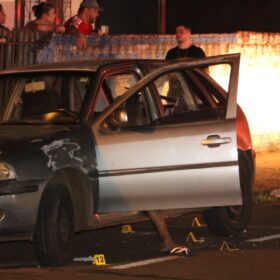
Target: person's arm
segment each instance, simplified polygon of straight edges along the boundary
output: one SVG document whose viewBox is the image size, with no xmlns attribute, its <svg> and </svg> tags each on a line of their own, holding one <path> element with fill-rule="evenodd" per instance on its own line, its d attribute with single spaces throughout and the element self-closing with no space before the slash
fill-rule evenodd
<svg viewBox="0 0 280 280">
<path fill-rule="evenodd" d="M 80 33 L 77 40 L 77 45 L 78 49 L 82 49 L 87 47 L 87 40 L 85 36 L 81 33 Z"/>
<path fill-rule="evenodd" d="M 206 56 L 206 55 L 202 48 L 198 48 L 197 51 L 197 57 L 201 58 L 205 58 Z M 201 68 L 201 69 L 204 73 L 208 75 L 210 74 L 209 69 L 209 67 L 203 67 L 205 68 Z"/>
<path fill-rule="evenodd" d="M 171 60 L 172 58 L 172 50 L 170 49 L 167 53 L 165 59 L 166 60 Z"/>
<path fill-rule="evenodd" d="M 79 31 L 74 25 L 70 24 L 65 24 L 65 33 L 73 36 L 77 36 L 78 37 L 81 33 Z"/>
<path fill-rule="evenodd" d="M 206 55 L 202 48 L 197 48 L 197 52 L 196 57 L 201 58 L 205 58 L 206 56 Z"/>
<path fill-rule="evenodd" d="M 87 44 L 87 41 L 85 35 L 82 34 L 74 24 L 69 21 L 65 23 L 65 33 L 70 35 L 78 37 L 77 40 L 77 47 L 80 49 L 86 48 Z"/>
<path fill-rule="evenodd" d="M 63 33 L 66 31 L 65 27 L 62 25 L 57 25 L 55 28 L 55 32 L 58 33 L 62 34 Z"/>
</svg>

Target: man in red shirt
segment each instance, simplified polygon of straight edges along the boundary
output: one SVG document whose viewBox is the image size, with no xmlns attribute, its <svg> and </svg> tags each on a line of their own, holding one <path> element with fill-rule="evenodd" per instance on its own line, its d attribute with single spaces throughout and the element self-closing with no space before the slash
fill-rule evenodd
<svg viewBox="0 0 280 280">
<path fill-rule="evenodd" d="M 85 48 L 86 46 L 86 37 L 84 36 L 96 34 L 93 27 L 94 24 L 99 15 L 100 9 L 98 2 L 95 0 L 83 0 L 80 5 L 78 12 L 78 14 L 72 17 L 65 23 L 66 33 L 71 35 L 78 36 L 77 45 L 78 48 Z"/>
</svg>

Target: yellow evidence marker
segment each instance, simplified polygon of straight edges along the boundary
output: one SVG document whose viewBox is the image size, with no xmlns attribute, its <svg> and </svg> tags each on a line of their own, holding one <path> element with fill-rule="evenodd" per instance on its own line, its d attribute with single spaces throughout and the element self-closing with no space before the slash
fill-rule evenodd
<svg viewBox="0 0 280 280">
<path fill-rule="evenodd" d="M 121 233 L 122 232 L 124 234 L 135 233 L 135 230 L 134 232 L 131 225 L 123 225 Z"/>
<path fill-rule="evenodd" d="M 197 239 L 196 238 L 193 232 L 190 232 L 187 237 L 186 241 L 188 242 L 190 241 L 194 243 L 198 243 L 200 244 L 204 242 L 205 242 L 205 238 Z"/>
<path fill-rule="evenodd" d="M 201 227 L 205 226 L 205 224 L 201 224 L 198 217 L 195 217 L 193 220 L 192 225 L 190 226 L 197 227 Z"/>
<path fill-rule="evenodd" d="M 237 248 L 230 248 L 227 242 L 225 241 L 224 240 L 220 248 L 220 252 L 227 250 L 227 251 L 232 252 L 240 250 Z"/>
<path fill-rule="evenodd" d="M 98 266 L 102 266 L 106 265 L 106 261 L 105 256 L 104 254 L 100 254 L 98 255 L 94 255 L 93 258 L 93 264 Z"/>
</svg>

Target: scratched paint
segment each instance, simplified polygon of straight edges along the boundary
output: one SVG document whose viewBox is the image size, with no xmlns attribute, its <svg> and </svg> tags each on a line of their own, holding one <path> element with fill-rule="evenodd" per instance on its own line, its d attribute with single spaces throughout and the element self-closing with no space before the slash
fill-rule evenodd
<svg viewBox="0 0 280 280">
<path fill-rule="evenodd" d="M 41 149 L 48 158 L 48 161 L 47 166 L 53 170 L 57 170 L 66 162 L 67 158 L 71 159 L 77 162 L 82 170 L 85 172 L 88 172 L 88 169 L 84 167 L 84 160 L 76 154 L 82 149 L 78 143 L 74 142 L 69 139 L 59 139 L 61 140 L 56 140 L 49 144 L 42 146 Z"/>
</svg>

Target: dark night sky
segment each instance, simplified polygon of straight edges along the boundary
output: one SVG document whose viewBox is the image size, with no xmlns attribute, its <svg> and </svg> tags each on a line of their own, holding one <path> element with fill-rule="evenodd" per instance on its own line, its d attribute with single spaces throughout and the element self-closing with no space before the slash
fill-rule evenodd
<svg viewBox="0 0 280 280">
<path fill-rule="evenodd" d="M 232 32 L 245 30 L 256 31 L 280 32 L 280 0 L 167 0 L 167 33 L 173 33 L 176 23 L 181 20 L 186 21 L 190 24 L 194 33 L 213 33 Z M 158 0 L 100 0 L 101 5 L 105 8 L 101 20 L 105 24 L 109 24 L 111 34 L 137 33 L 157 33 L 157 24 Z"/>
</svg>

